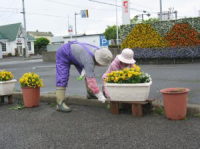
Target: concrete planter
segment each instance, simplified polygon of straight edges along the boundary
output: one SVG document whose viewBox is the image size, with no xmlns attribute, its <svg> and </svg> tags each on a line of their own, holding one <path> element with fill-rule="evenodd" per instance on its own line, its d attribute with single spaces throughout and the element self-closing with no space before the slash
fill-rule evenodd
<svg viewBox="0 0 200 149">
<path fill-rule="evenodd" d="M 14 80 L 4 81 L 0 81 L 0 94 L 1 96 L 5 95 L 9 95 L 13 94 L 14 88 L 17 81 L 18 80 L 12 79 Z"/>
<path fill-rule="evenodd" d="M 109 83 L 105 83 L 105 86 L 108 92 L 111 99 L 111 101 L 144 101 L 148 99 L 149 94 L 150 90 L 150 85 L 151 87 L 152 82 L 148 82 L 150 83 L 146 83 L 130 84 L 125 84 Z"/>
</svg>

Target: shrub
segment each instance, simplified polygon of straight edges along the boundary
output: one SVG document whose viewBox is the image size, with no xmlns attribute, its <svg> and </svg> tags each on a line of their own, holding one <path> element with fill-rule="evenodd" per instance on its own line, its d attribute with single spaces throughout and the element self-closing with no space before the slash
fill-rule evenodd
<svg viewBox="0 0 200 149">
<path fill-rule="evenodd" d="M 156 30 L 153 29 L 150 24 L 137 24 L 132 30 L 126 38 L 126 39 L 122 41 L 122 48 L 144 48 L 161 47 L 166 47 L 167 45 L 167 43 L 164 38 L 159 35 L 156 31 Z"/>
<path fill-rule="evenodd" d="M 12 53 L 8 53 L 7 56 L 10 57 L 12 56 Z"/>
<path fill-rule="evenodd" d="M 36 55 L 37 54 L 42 54 L 43 51 L 46 51 L 46 48 L 50 41 L 46 38 L 42 37 L 35 40 L 37 41 L 34 41 L 34 45 Z"/>
<path fill-rule="evenodd" d="M 170 43 L 168 44 L 172 47 L 183 46 L 187 46 L 200 45 L 199 33 L 187 23 L 178 23 L 180 24 L 175 24 L 170 31 L 166 34 L 165 39 Z"/>
</svg>

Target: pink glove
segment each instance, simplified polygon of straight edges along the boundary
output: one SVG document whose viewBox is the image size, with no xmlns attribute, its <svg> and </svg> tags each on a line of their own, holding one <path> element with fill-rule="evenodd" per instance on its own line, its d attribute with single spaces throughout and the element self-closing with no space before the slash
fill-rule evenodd
<svg viewBox="0 0 200 149">
<path fill-rule="evenodd" d="M 96 78 L 90 78 L 86 77 L 86 80 L 88 88 L 94 93 L 92 94 L 96 94 L 100 92 L 98 91 L 100 91 L 96 81 Z"/>
</svg>

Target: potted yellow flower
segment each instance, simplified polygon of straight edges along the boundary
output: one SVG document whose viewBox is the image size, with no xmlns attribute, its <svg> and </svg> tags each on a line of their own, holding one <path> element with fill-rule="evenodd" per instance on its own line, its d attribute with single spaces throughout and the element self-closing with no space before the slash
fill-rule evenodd
<svg viewBox="0 0 200 149">
<path fill-rule="evenodd" d="M 39 105 L 40 99 L 40 87 L 44 86 L 43 85 L 43 82 L 39 75 L 33 72 L 29 72 L 24 74 L 23 75 L 20 79 L 19 81 L 22 89 L 23 98 L 24 106 L 27 107 L 34 107 Z"/>
<path fill-rule="evenodd" d="M 117 71 L 113 71 L 110 73 L 108 73 L 106 78 L 105 79 L 105 86 L 109 94 L 111 102 L 112 101 L 143 101 L 147 100 L 149 95 L 150 89 L 150 85 L 152 84 L 152 80 L 149 74 L 142 72 L 140 67 L 138 65 L 134 65 L 134 67 L 132 68 L 125 68 L 122 70 Z"/>
<path fill-rule="evenodd" d="M 14 88 L 17 81 L 18 80 L 14 79 L 14 75 L 12 74 L 13 73 L 5 70 L 1 70 L 0 73 L 0 96 L 8 95 L 12 95 L 13 93 Z"/>
</svg>

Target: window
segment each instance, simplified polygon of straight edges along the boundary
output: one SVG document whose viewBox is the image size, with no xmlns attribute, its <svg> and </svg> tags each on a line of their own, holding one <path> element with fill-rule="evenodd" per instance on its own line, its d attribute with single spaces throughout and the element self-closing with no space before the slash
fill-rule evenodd
<svg viewBox="0 0 200 149">
<path fill-rule="evenodd" d="M 29 42 L 27 43 L 29 51 L 31 51 L 31 42 Z"/>
<path fill-rule="evenodd" d="M 2 45 L 2 51 L 6 51 L 6 43 L 1 43 Z"/>
</svg>

